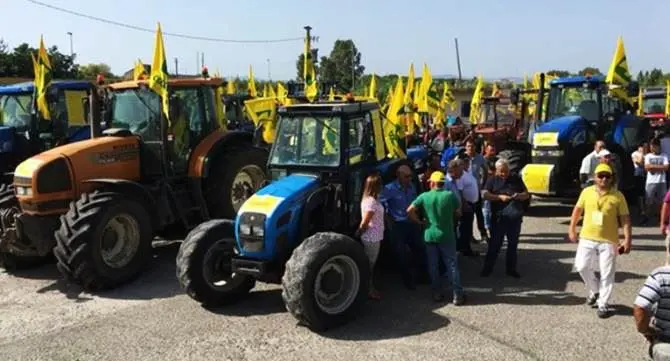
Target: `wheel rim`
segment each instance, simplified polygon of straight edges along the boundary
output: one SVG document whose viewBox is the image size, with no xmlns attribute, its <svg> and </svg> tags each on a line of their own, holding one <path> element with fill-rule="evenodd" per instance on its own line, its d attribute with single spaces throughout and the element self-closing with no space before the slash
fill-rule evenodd
<svg viewBox="0 0 670 361">
<path fill-rule="evenodd" d="M 116 268 L 121 268 L 129 264 L 137 252 L 140 242 L 140 228 L 138 223 L 132 216 L 125 214 L 119 214 L 110 219 L 103 229 L 100 241 L 100 246 L 102 259 L 109 267 Z"/>
<path fill-rule="evenodd" d="M 352 305 L 356 298 L 360 287 L 360 272 L 356 263 L 351 257 L 344 255 L 337 255 L 327 260 L 321 267 L 317 275 L 314 286 L 315 291 L 314 293 L 317 305 L 324 312 L 332 315 L 339 314 L 345 311 Z"/>
<path fill-rule="evenodd" d="M 208 285 L 213 289 L 224 291 L 230 290 L 237 286 L 238 282 L 234 282 L 241 279 L 237 274 L 232 272 L 231 261 L 234 251 L 229 242 L 219 241 L 208 249 L 203 259 L 203 276 Z"/>
<path fill-rule="evenodd" d="M 240 170 L 236 175 L 233 181 L 231 193 L 231 200 L 235 212 L 239 211 L 243 203 L 254 194 L 261 185 L 265 179 L 264 171 L 257 165 L 247 165 Z"/>
</svg>

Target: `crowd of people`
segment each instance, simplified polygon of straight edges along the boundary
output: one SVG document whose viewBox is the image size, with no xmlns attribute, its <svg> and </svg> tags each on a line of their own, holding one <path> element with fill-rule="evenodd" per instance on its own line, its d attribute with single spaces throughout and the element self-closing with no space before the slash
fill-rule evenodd
<svg viewBox="0 0 670 361">
<path fill-rule="evenodd" d="M 413 290 L 422 276 L 430 281 L 434 301 L 443 302 L 450 285 L 453 305 L 459 306 L 467 302 L 459 271 L 458 256 L 478 257 L 471 244 L 484 241 L 488 246 L 480 276 L 491 276 L 504 240 L 507 244 L 505 267 L 507 276 L 521 278 L 517 268 L 517 250 L 524 212 L 523 203 L 531 197 L 521 177 L 511 172 L 507 160 L 498 158 L 493 144 L 484 144 L 480 151 L 471 138 L 458 150 L 445 157 L 445 152 L 431 154 L 427 171 L 419 176 L 420 182 L 418 188 L 413 182 L 414 175 L 410 167 L 403 165 L 397 169 L 395 180 L 384 187 L 380 174 L 373 174 L 366 179 L 361 207 L 362 219 L 358 232 L 368 254 L 372 268 L 375 266 L 386 227 L 390 227 L 389 238 L 406 287 Z M 621 171 L 621 163 L 607 150 L 604 142 L 597 141 L 593 151 L 582 160 L 580 174 L 583 188 L 573 209 L 568 230 L 568 240 L 577 244 L 574 267 L 583 280 L 587 293 L 584 303 L 596 309 L 597 317 L 608 318 L 614 311 L 609 302 L 613 291 L 617 256 L 630 253 L 632 245 L 632 224 L 627 200 L 618 188 L 618 175 Z M 666 265 L 652 271 L 635 300 L 634 315 L 637 328 L 650 342 L 650 356 L 655 360 L 670 360 L 670 214 L 668 185 L 670 166 L 663 144 L 670 146 L 670 137 L 665 140 L 656 138 L 642 145 L 631 155 L 635 168 L 637 195 L 642 222 L 646 223 L 655 212 L 659 212 L 660 232 L 666 236 Z M 370 278 L 370 299 L 381 299 L 381 295 Z M 475 221 L 482 240 L 474 240 L 473 233 Z M 577 225 L 581 221 L 581 230 L 577 233 Z M 618 236 L 622 229 L 623 240 Z"/>
</svg>

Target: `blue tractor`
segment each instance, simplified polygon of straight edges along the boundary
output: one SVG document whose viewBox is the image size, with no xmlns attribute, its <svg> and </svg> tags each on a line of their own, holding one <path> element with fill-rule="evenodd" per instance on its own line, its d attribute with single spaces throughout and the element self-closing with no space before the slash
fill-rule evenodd
<svg viewBox="0 0 670 361">
<path fill-rule="evenodd" d="M 20 162 L 43 151 L 65 143 L 88 139 L 91 131 L 86 122 L 86 112 L 83 99 L 96 87 L 91 83 L 86 81 L 53 81 L 47 91 L 47 98 L 52 116 L 52 121 L 42 119 L 34 110 L 34 82 L 28 82 L 0 87 L 0 174 L 2 178 L 0 184 L 11 184 L 11 174 Z"/>
<path fill-rule="evenodd" d="M 650 133 L 649 123 L 632 114 L 634 108 L 624 101 L 610 95 L 610 89 L 603 76 L 578 76 L 555 79 L 549 82 L 549 89 L 540 89 L 536 113 L 542 115 L 529 133 L 529 140 L 532 144 L 531 163 L 525 166 L 521 172 L 523 179 L 531 193 L 542 196 L 575 197 L 583 185 L 579 172 L 582 159 L 592 151 L 596 140 L 604 140 L 609 151 L 615 155 L 618 171 L 618 183 L 622 191 L 627 192 L 633 185 L 633 166 L 630 154 L 642 140 L 646 140 Z M 636 96 L 639 90 L 637 83 L 632 83 L 625 91 L 629 97 Z M 547 98 L 546 112 L 542 112 L 543 99 L 546 93 Z"/>
<path fill-rule="evenodd" d="M 278 109 L 279 121 L 276 139 L 272 146 L 268 164 L 271 182 L 246 201 L 240 209 L 235 220 L 212 220 L 199 225 L 184 240 L 177 257 L 177 275 L 180 283 L 190 297 L 207 306 L 215 306 L 239 301 L 248 294 L 258 281 L 282 285 L 282 296 L 287 309 L 304 325 L 315 331 L 322 331 L 344 323 L 355 315 L 368 296 L 369 261 L 360 242 L 353 236 L 360 222 L 360 205 L 365 178 L 373 172 L 379 172 L 386 183 L 392 181 L 398 166 L 404 164 L 413 167 L 428 155 L 424 148 L 409 149 L 407 158 L 389 158 L 384 140 L 382 121 L 378 103 L 352 100 L 291 105 Z"/>
</svg>

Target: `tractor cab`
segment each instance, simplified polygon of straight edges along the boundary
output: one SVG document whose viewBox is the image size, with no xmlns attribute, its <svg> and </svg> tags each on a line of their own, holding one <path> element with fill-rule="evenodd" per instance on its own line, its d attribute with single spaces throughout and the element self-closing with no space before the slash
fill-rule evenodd
<svg viewBox="0 0 670 361">
<path fill-rule="evenodd" d="M 362 244 L 353 237 L 361 219 L 360 208 L 365 179 L 371 173 L 380 173 L 384 184 L 393 181 L 396 168 L 403 163 L 411 167 L 410 158 L 388 158 L 378 102 L 348 100 L 289 105 L 278 110 L 279 122 L 276 137 L 269 156 L 268 167 L 272 181 L 246 201 L 233 221 L 221 220 L 205 223 L 187 236 L 177 258 L 179 281 L 191 297 L 202 303 L 212 305 L 234 302 L 247 295 L 257 281 L 282 284 L 284 300 L 289 311 L 303 323 L 314 329 L 324 329 L 343 323 L 352 316 L 367 294 L 369 267 Z M 420 157 L 422 152 L 408 152 L 409 157 Z"/>
<path fill-rule="evenodd" d="M 33 81 L 0 87 L 0 174 L 12 172 L 19 162 L 33 155 L 58 145 L 90 138 L 90 130 L 87 124 L 87 116 L 83 100 L 95 87 L 92 83 L 85 81 L 53 81 L 47 90 L 47 100 L 52 120 L 46 120 L 36 111 L 34 94 L 35 90 Z"/>
<path fill-rule="evenodd" d="M 667 92 L 665 87 L 659 87 L 657 88 L 651 88 L 641 89 L 642 95 L 642 104 L 637 104 L 641 111 L 640 110 L 640 115 L 648 121 L 653 128 L 663 127 L 666 123 L 666 114 Z"/>
<path fill-rule="evenodd" d="M 606 141 L 608 150 L 616 155 L 623 168 L 620 176 L 625 177 L 633 174 L 629 154 L 641 140 L 646 139 L 648 132 L 642 121 L 631 114 L 632 107 L 626 102 L 609 94 L 611 90 L 608 86 L 603 76 L 579 76 L 552 80 L 548 91 L 545 118 L 537 121 L 535 129 L 531 132 L 532 154 L 532 162 L 523 169 L 522 174 L 531 193 L 542 195 L 574 195 L 580 190 L 579 171 L 582 159 L 592 151 L 595 141 L 601 139 Z M 636 97 L 638 90 L 636 83 L 631 83 L 626 91 L 628 97 Z M 624 181 L 619 184 L 633 184 Z"/>
</svg>

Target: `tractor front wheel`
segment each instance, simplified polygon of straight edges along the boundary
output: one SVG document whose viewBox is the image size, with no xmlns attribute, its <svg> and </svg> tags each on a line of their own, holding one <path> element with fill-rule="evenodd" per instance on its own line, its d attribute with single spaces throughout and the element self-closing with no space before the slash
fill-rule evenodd
<svg viewBox="0 0 670 361">
<path fill-rule="evenodd" d="M 49 254 L 43 257 L 37 256 L 24 256 L 11 253 L 4 251 L 0 251 L 0 267 L 4 268 L 7 271 L 14 271 L 36 267 L 48 262 L 51 259 Z M 20 211 L 18 201 L 15 194 L 14 186 L 10 184 L 0 184 L 0 221 L 4 220 L 7 223 L 14 222 L 13 219 Z M 2 227 L 0 227 L 0 238 L 2 235 Z"/>
<path fill-rule="evenodd" d="M 69 210 L 61 219 L 61 226 L 55 233 L 57 244 L 54 253 L 58 261 L 58 269 L 67 278 L 81 285 L 85 290 L 94 291 L 109 289 L 128 282 L 138 276 L 141 270 L 150 260 L 153 235 L 151 218 L 144 205 L 120 193 L 97 190 L 91 193 L 84 193 L 77 202 L 72 202 Z"/>
<path fill-rule="evenodd" d="M 177 267 L 176 271 L 178 280 L 181 286 L 191 298 L 209 307 L 233 303 L 248 295 L 249 291 L 255 286 L 255 279 L 247 275 L 232 273 L 231 262 L 235 247 L 234 230 L 234 222 L 227 220 L 212 220 L 201 224 L 190 232 L 181 245 L 176 259 Z"/>
<path fill-rule="evenodd" d="M 286 269 L 282 281 L 282 296 L 287 309 L 300 323 L 317 332 L 322 331 L 344 324 L 354 316 L 365 302 L 369 288 L 369 261 L 360 243 L 342 234 L 330 232 L 322 232 L 305 239 L 295 250 L 286 264 Z"/>
</svg>

